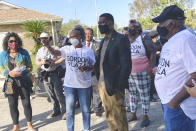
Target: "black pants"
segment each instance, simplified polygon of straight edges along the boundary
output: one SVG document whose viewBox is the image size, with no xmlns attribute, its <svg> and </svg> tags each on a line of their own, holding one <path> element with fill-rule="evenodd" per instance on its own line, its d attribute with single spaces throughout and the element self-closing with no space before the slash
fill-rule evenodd
<svg viewBox="0 0 196 131">
<path fill-rule="evenodd" d="M 27 122 L 31 122 L 32 118 L 32 110 L 30 100 L 30 93 L 28 89 L 24 88 L 17 88 L 14 92 L 14 94 L 12 95 L 8 95 L 8 99 L 10 111 L 11 117 L 13 121 L 14 126 L 15 125 L 18 124 L 19 118 L 18 103 L 18 96 L 20 95 L 22 102 L 23 107 L 24 109 L 24 113 L 27 120 Z"/>
<path fill-rule="evenodd" d="M 98 89 L 97 84 L 98 83 L 97 79 L 95 75 L 93 75 L 92 78 L 92 94 L 91 107 L 95 113 L 100 112 L 102 109 L 102 103 L 101 98 L 100 98 Z"/>
<path fill-rule="evenodd" d="M 153 98 L 153 95 L 156 94 L 157 94 L 155 87 L 154 81 L 155 77 L 154 75 L 153 77 L 151 77 L 150 91 L 150 98 Z"/>
</svg>

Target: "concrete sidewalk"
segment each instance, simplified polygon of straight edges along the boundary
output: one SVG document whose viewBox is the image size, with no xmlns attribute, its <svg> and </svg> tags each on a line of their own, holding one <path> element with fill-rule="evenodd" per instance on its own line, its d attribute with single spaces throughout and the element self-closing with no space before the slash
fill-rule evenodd
<svg viewBox="0 0 196 131">
<path fill-rule="evenodd" d="M 49 115 L 52 111 L 52 104 L 47 102 L 46 98 L 40 97 L 36 97 L 36 98 L 32 100 L 33 118 L 33 124 L 37 131 L 66 131 L 66 122 L 65 120 L 61 120 L 61 116 L 59 116 L 55 118 L 50 118 Z M 149 116 L 151 123 L 147 128 L 140 128 L 140 123 L 142 118 L 141 113 L 141 105 L 139 105 L 137 113 L 138 119 L 138 121 L 129 123 L 129 130 L 132 131 L 163 131 L 164 127 L 163 117 L 160 102 L 153 102 L 152 104 L 151 102 L 151 107 Z M 12 129 L 12 122 L 9 110 L 8 102 L 7 99 L 0 99 L 0 131 L 8 131 Z M 94 113 L 91 116 L 91 130 L 94 131 L 109 131 L 105 117 L 105 113 L 102 117 L 96 117 Z M 76 109 L 75 124 L 75 131 L 82 131 L 83 127 L 82 117 L 80 109 Z M 19 99 L 20 122 L 20 126 L 22 131 L 23 131 L 27 130 L 25 117 L 23 112 L 23 108 L 21 104 L 21 101 Z"/>
</svg>

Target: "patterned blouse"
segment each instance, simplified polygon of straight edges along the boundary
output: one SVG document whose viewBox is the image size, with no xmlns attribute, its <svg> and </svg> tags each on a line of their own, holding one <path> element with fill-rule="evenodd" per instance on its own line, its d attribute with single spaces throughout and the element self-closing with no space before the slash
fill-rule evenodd
<svg viewBox="0 0 196 131">
<path fill-rule="evenodd" d="M 25 69 L 22 73 L 22 76 L 26 77 L 30 77 L 30 73 L 32 70 L 32 64 L 30 56 L 27 50 L 23 49 L 22 49 L 19 51 L 18 52 L 17 56 L 15 60 L 16 67 L 20 67 L 19 68 L 23 66 L 26 66 L 26 71 Z M 2 51 L 0 54 L 0 73 L 4 75 L 7 79 L 8 78 L 9 70 L 10 72 L 8 65 L 9 53 L 6 51 Z"/>
<path fill-rule="evenodd" d="M 31 80 L 30 74 L 32 70 L 32 64 L 30 56 L 27 50 L 23 49 L 21 49 L 18 53 L 14 63 L 15 63 L 16 67 L 18 67 L 18 68 L 26 66 L 26 68 L 23 72 L 22 70 L 22 77 L 25 77 L 27 81 L 25 82 L 29 83 L 29 87 L 30 89 L 29 91 L 31 95 L 32 91 L 32 88 L 30 88 L 34 85 L 33 84 Z M 2 51 L 0 54 L 0 73 L 6 77 L 6 79 L 9 79 L 8 76 L 10 70 L 8 66 L 9 53 L 6 51 Z M 5 97 L 7 97 L 7 94 L 5 92 L 5 88 L 4 86 L 2 90 L 4 93 Z"/>
</svg>

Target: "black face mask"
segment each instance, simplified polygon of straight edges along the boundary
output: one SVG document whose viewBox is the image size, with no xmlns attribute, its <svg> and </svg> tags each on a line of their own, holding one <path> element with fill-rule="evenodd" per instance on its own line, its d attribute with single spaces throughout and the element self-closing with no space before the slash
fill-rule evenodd
<svg viewBox="0 0 196 131">
<path fill-rule="evenodd" d="M 135 36 L 137 34 L 137 30 L 135 29 L 129 29 L 129 35 L 131 36 Z"/>
<path fill-rule="evenodd" d="M 48 45 L 49 43 L 49 41 L 47 40 L 43 40 L 41 43 L 44 45 Z"/>
<path fill-rule="evenodd" d="M 109 33 L 110 29 L 109 31 L 109 26 L 107 25 L 99 25 L 98 27 L 101 34 L 105 34 Z"/>
<path fill-rule="evenodd" d="M 157 26 L 157 31 L 160 36 L 165 37 L 168 35 L 169 31 L 166 27 L 163 27 Z"/>
<path fill-rule="evenodd" d="M 167 42 L 168 41 L 165 37 L 161 36 L 160 35 L 160 40 L 161 44 L 163 44 Z"/>
</svg>

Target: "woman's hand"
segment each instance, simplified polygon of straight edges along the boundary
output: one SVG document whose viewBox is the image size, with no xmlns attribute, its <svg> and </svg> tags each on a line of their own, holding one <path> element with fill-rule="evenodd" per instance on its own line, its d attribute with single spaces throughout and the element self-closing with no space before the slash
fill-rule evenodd
<svg viewBox="0 0 196 131">
<path fill-rule="evenodd" d="M 51 60 L 50 62 L 50 66 L 53 67 L 56 65 L 55 61 Z"/>
<path fill-rule="evenodd" d="M 10 71 L 9 74 L 9 76 L 14 77 L 18 77 L 22 75 L 22 73 L 20 72 L 14 71 Z"/>
<path fill-rule="evenodd" d="M 152 69 L 152 73 L 155 75 L 156 75 L 157 69 L 157 67 L 155 67 Z"/>
<path fill-rule="evenodd" d="M 85 70 L 85 67 L 83 66 L 79 66 L 78 69 L 82 72 L 86 71 Z"/>
<path fill-rule="evenodd" d="M 193 82 L 194 87 L 190 88 L 192 87 L 189 87 L 185 84 L 184 86 L 189 94 L 193 97 L 196 98 L 196 82 L 193 78 L 192 80 L 192 84 Z"/>
<path fill-rule="evenodd" d="M 93 69 L 93 66 L 81 66 L 77 68 L 82 72 L 87 71 L 91 71 L 92 73 Z"/>
</svg>

